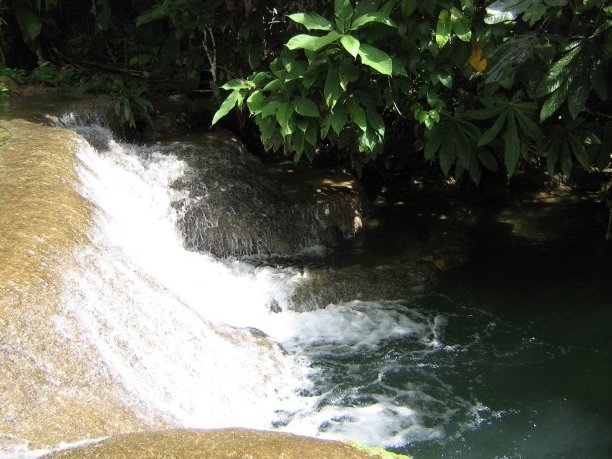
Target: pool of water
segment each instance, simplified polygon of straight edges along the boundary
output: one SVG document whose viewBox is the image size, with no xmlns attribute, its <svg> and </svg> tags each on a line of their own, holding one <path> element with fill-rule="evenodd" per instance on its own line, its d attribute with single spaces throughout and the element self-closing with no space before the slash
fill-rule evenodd
<svg viewBox="0 0 612 459">
<path fill-rule="evenodd" d="M 468 262 L 443 274 L 435 290 L 401 301 L 362 306 L 370 315 L 377 308 L 392 316 L 404 332 L 395 334 L 390 323 L 361 332 L 371 340 L 312 340 L 299 347 L 319 370 L 314 388 L 320 399 L 319 413 L 330 413 L 317 419 L 321 434 L 333 437 L 353 434 L 366 442 L 384 437 L 388 447 L 397 452 L 408 452 L 417 458 L 517 458 L 612 457 L 612 290 L 612 242 L 604 239 L 608 215 L 603 204 L 569 198 L 552 203 L 521 201 L 501 210 L 490 211 L 472 226 L 468 240 Z M 393 236 L 383 231 L 382 241 Z M 390 223 L 391 233 L 400 226 Z M 412 321 L 412 329 L 401 321 Z"/>
</svg>

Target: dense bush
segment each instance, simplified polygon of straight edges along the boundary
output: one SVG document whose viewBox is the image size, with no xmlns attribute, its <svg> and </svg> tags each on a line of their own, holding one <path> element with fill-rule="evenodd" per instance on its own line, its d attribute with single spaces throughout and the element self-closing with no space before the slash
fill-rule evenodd
<svg viewBox="0 0 612 459">
<path fill-rule="evenodd" d="M 249 78 L 229 80 L 222 88 L 231 91 L 215 116 L 214 123 L 234 107 L 247 110 L 257 124 L 266 147 L 293 155 L 296 161 L 304 155 L 311 160 L 326 143 L 349 152 L 356 170 L 385 151 L 385 128 L 396 119 L 408 119 L 420 125 L 415 142 L 428 160 L 436 160 L 444 173 L 459 177 L 466 173 L 478 183 L 483 168 L 496 171 L 501 163 L 512 176 L 521 158 L 546 161 L 550 173 L 570 173 L 574 164 L 603 168 L 610 163 L 610 120 L 607 83 L 612 40 L 612 8 L 602 0 L 499 0 L 487 5 L 471 0 L 452 1 L 442 0 L 361 1 L 335 0 L 333 14 L 326 18 L 316 12 L 297 12 L 287 17 L 307 30 L 290 38 L 266 70 L 254 72 Z"/>
</svg>

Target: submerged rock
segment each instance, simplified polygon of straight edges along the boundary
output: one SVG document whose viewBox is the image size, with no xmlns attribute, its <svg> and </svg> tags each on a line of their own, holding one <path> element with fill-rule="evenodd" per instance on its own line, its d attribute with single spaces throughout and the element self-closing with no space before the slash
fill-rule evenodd
<svg viewBox="0 0 612 459">
<path fill-rule="evenodd" d="M 217 133 L 192 138 L 192 144 L 177 146 L 177 154 L 191 166 L 191 173 L 175 183 L 174 188 L 185 191 L 184 197 L 173 203 L 179 211 L 178 224 L 188 249 L 209 252 L 219 257 L 285 254 L 295 253 L 306 247 L 318 244 L 333 244 L 344 238 L 351 237 L 361 228 L 362 204 L 357 181 L 349 174 L 298 170 L 286 164 L 268 168 L 256 157 L 248 152 L 236 138 L 224 133 Z"/>
<path fill-rule="evenodd" d="M 310 269 L 291 296 L 292 309 L 300 311 L 317 309 L 332 303 L 336 304 L 353 300 L 370 301 L 388 301 L 409 297 L 425 287 L 434 283 L 437 277 L 437 270 L 432 264 L 420 262 L 408 262 L 400 265 L 368 267 L 360 265 L 352 266 L 336 270 L 324 269 Z"/>
<path fill-rule="evenodd" d="M 220 429 L 218 430 L 178 430 L 144 433 L 138 433 L 116 436 L 104 441 L 46 455 L 46 459 L 86 459 L 90 458 L 103 459 L 125 459 L 129 458 L 150 459 L 160 459 L 164 458 L 187 459 L 202 457 L 210 459 L 220 458 L 295 459 L 359 459 L 410 458 L 407 456 L 390 453 L 380 449 L 364 447 L 357 444 L 323 440 L 283 433 L 266 431 L 255 431 L 243 429 Z"/>
</svg>

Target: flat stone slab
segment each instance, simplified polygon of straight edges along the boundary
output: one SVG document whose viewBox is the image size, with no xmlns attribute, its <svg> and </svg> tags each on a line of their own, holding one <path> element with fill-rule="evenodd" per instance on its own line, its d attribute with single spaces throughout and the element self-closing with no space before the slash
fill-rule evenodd
<svg viewBox="0 0 612 459">
<path fill-rule="evenodd" d="M 119 435 L 97 443 L 45 455 L 42 459 L 130 459 L 134 458 L 145 459 L 192 459 L 196 458 L 217 459 L 239 458 L 244 459 L 336 459 L 409 458 L 408 456 L 392 454 L 381 449 L 363 447 L 359 445 L 333 441 L 329 441 L 277 432 L 240 429 L 220 429 L 218 430 L 175 430 Z"/>
</svg>

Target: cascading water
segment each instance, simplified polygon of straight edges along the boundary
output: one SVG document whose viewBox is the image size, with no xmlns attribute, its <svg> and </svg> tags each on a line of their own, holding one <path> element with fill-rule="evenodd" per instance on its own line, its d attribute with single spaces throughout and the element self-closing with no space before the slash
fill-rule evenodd
<svg viewBox="0 0 612 459">
<path fill-rule="evenodd" d="M 178 146 L 140 147 L 116 142 L 109 131 L 98 125 L 71 123 L 71 127 L 93 143 L 82 142 L 77 154 L 78 189 L 92 208 L 92 222 L 87 241 L 75 252 L 75 264 L 62 270 L 63 286 L 58 313 L 51 318 L 56 332 L 68 342 L 82 339 L 89 344 L 76 359 L 94 366 L 93 374 L 104 374 L 121 388 L 120 402 L 148 426 L 209 428 L 231 426 L 282 430 L 327 438 L 350 438 L 381 446 L 399 446 L 413 439 L 440 436 L 439 428 L 421 427 L 418 412 L 400 402 L 401 390 L 391 395 L 384 388 L 379 395 L 358 396 L 356 390 L 343 383 L 341 388 L 327 378 L 326 353 L 339 353 L 347 358 L 376 352 L 382 342 L 407 339 L 416 346 L 415 352 L 426 352 L 436 346 L 433 317 L 407 314 L 405 305 L 355 302 L 330 306 L 325 309 L 298 313 L 289 309 L 291 291 L 306 275 L 289 268 L 255 267 L 236 260 L 219 260 L 209 254 L 186 251 L 176 224 L 181 204 L 189 200 L 189 195 L 172 184 L 191 175 L 187 163 L 173 152 Z M 382 372 L 379 362 L 367 362 L 374 375 Z"/>
<path fill-rule="evenodd" d="M 63 210 L 75 228 L 62 248 L 73 247 L 71 257 L 42 258 L 40 271 L 51 270 L 60 280 L 46 274 L 33 280 L 25 276 L 44 297 L 36 301 L 9 282 L 7 299 L 17 291 L 16 301 L 0 306 L 0 363 L 2 395 L 9 397 L 0 414 L 0 459 L 32 458 L 63 442 L 78 442 L 123 432 L 161 428 L 247 427 L 278 430 L 332 439 L 351 439 L 404 452 L 416 451 L 431 457 L 495 457 L 552 457 L 559 451 L 578 451 L 579 438 L 551 448 L 536 436 L 536 426 L 556 418 L 557 395 L 537 401 L 526 388 L 518 402 L 496 395 L 503 384 L 551 367 L 556 355 L 582 359 L 580 340 L 571 348 L 539 336 L 530 317 L 509 318 L 456 294 L 421 292 L 401 301 L 350 301 L 314 309 L 296 304 L 292 293 L 309 277 L 308 270 L 253 265 L 231 258 L 219 259 L 206 252 L 187 251 L 179 222 L 183 208 L 192 198 L 188 186 L 175 186 L 197 176 L 180 152 L 197 150 L 197 146 L 180 144 L 142 147 L 116 142 L 109 131 L 95 124 L 85 125 L 68 121 L 64 122 L 91 142 L 80 141 L 75 177 L 54 177 L 60 185 L 77 188 L 84 201 L 71 197 Z M 583 436 L 596 446 L 594 458 L 607 447 L 604 422 L 589 420 Z M 56 218 L 32 238 L 46 242 L 45 231 L 58 235 L 63 224 Z M 564 420 L 582 407 L 569 405 Z M 34 248 L 25 248 L 25 257 L 35 257 Z M 44 303 L 57 300 L 57 306 L 45 310 Z M 534 456 L 528 447 L 547 454 Z M 606 318 L 606 308 L 594 312 Z M 603 278 L 610 266 L 603 263 Z M 593 344 L 603 350 L 603 340 Z"/>
</svg>

